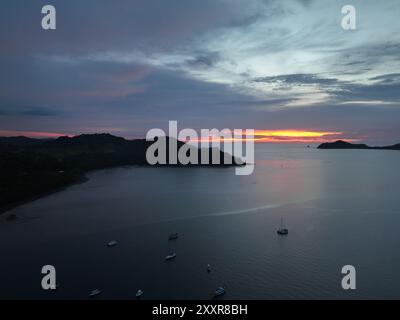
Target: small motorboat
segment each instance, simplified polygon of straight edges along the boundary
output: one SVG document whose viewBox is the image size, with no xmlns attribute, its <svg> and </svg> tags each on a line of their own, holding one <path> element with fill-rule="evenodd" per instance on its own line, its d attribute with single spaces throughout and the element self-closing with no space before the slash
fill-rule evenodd
<svg viewBox="0 0 400 320">
<path fill-rule="evenodd" d="M 136 294 L 136 298 L 138 299 L 142 297 L 144 293 L 144 291 L 140 290 L 138 290 Z"/>
<path fill-rule="evenodd" d="M 178 235 L 179 237 L 178 233 L 174 233 L 174 234 L 169 235 L 169 241 L 175 240 L 178 239 Z"/>
<path fill-rule="evenodd" d="M 169 261 L 175 259 L 177 255 L 176 254 L 175 252 L 168 254 L 165 259 L 167 261 Z"/>
<path fill-rule="evenodd" d="M 100 293 L 101 295 L 101 290 L 97 289 L 93 290 L 92 290 L 89 295 L 89 297 L 94 297 L 99 295 Z"/>
<path fill-rule="evenodd" d="M 283 227 L 283 218 L 281 218 L 281 224 L 280 229 L 277 230 L 278 235 L 288 235 L 289 231 L 288 229 Z"/>
<path fill-rule="evenodd" d="M 107 245 L 109 247 L 114 247 L 119 243 L 115 240 L 110 241 Z"/>
<path fill-rule="evenodd" d="M 226 292 L 225 288 L 223 287 L 218 287 L 215 291 L 214 296 L 215 298 L 223 296 Z"/>
<path fill-rule="evenodd" d="M 211 271 L 211 266 L 209 263 L 207 266 L 207 272 L 210 273 Z"/>
</svg>

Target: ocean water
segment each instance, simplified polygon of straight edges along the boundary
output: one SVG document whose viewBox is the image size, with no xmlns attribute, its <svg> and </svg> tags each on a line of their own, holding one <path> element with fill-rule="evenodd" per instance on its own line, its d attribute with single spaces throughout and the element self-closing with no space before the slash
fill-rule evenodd
<svg viewBox="0 0 400 320">
<path fill-rule="evenodd" d="M 18 221 L 6 222 L 5 215 L 0 216 L 0 299 L 87 299 L 90 291 L 96 288 L 103 291 L 96 299 L 134 299 L 137 289 L 145 291 L 143 299 L 211 299 L 215 289 L 223 284 L 227 290 L 226 299 L 400 299 L 400 169 L 400 152 L 367 150 L 319 150 L 298 145 L 258 144 L 256 148 L 256 167 L 252 176 L 236 176 L 233 168 L 160 168 L 126 167 L 90 172 L 88 181 L 9 211 L 21 217 Z M 45 291 L 41 289 L 42 265 L 55 265 L 59 290 Z M 343 265 L 353 265 L 357 272 L 357 290 L 344 291 L 341 286 Z M 276 233 L 282 217 L 290 235 L 280 238 Z M 177 259 L 167 264 L 163 258 L 171 251 L 177 252 Z M 168 235 L 175 232 L 181 234 L 177 241 L 168 241 Z M 111 248 L 106 247 L 109 240 L 118 240 L 118 246 Z M 207 273 L 207 263 L 212 265 L 212 273 Z"/>
</svg>

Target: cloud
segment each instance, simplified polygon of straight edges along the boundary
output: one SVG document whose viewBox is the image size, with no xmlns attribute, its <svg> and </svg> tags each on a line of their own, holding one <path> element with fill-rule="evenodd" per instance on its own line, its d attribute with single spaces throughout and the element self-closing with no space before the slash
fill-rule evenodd
<svg viewBox="0 0 400 320">
<path fill-rule="evenodd" d="M 400 73 L 393 73 L 391 74 L 386 74 L 370 78 L 370 80 L 379 82 L 382 84 L 387 84 L 400 83 Z"/>
<path fill-rule="evenodd" d="M 0 41 L 7 47 L 9 52 L 24 54 L 27 50 L 41 54 L 68 54 L 79 55 L 102 51 L 115 51 L 140 50 L 145 52 L 168 51 L 172 50 L 178 45 L 189 42 L 193 35 L 200 34 L 218 28 L 237 24 L 246 19 L 254 13 L 246 7 L 252 7 L 244 0 L 205 0 L 201 1 L 163 0 L 119 0 L 117 6 L 113 1 L 103 0 L 71 0 L 67 1 L 59 0 L 50 1 L 57 9 L 58 28 L 55 32 L 44 32 L 40 26 L 41 15 L 40 10 L 43 4 L 42 0 L 31 0 L 27 2 L 23 0 L 7 0 L 2 6 L 0 13 Z M 12 39 L 24 39 L 24 41 L 16 41 Z"/>
<path fill-rule="evenodd" d="M 383 103 L 377 103 L 376 106 L 380 107 L 380 104 L 392 104 L 395 106 L 400 107 L 400 81 L 397 80 L 395 75 L 391 74 L 392 75 L 382 75 L 371 79 L 375 81 L 364 84 L 360 83 L 340 83 L 340 90 L 335 91 L 336 100 L 344 101 L 378 101 Z"/>
<path fill-rule="evenodd" d="M 0 115 L 4 116 L 17 115 L 24 116 L 43 117 L 56 116 L 61 114 L 62 112 L 61 111 L 54 108 L 43 107 L 39 106 L 18 106 L 8 107 L 0 106 Z"/>
<path fill-rule="evenodd" d="M 199 68 L 209 68 L 214 67 L 217 63 L 221 61 L 221 58 L 219 54 L 214 52 L 208 52 L 201 54 L 190 59 L 186 62 L 186 63 L 188 67 Z"/>
<path fill-rule="evenodd" d="M 272 83 L 276 83 L 282 85 L 290 86 L 294 85 L 298 86 L 307 85 L 330 85 L 337 84 L 338 80 L 336 79 L 323 78 L 315 74 L 289 74 L 285 75 L 278 75 L 280 76 L 263 77 L 257 78 L 253 81 L 257 82 Z"/>
<path fill-rule="evenodd" d="M 0 107 L 0 124 L 2 128 L 74 133 L 110 130 L 128 135 L 142 135 L 150 127 L 159 126 L 169 119 L 175 119 L 194 127 L 254 127 L 299 128 L 312 127 L 316 130 L 339 131 L 361 136 L 372 136 L 371 131 L 381 138 L 400 133 L 393 124 L 399 115 L 399 101 L 400 39 L 397 1 L 353 0 L 360 18 L 357 32 L 346 32 L 340 26 L 342 1 L 279 0 L 170 0 L 119 0 L 118 5 L 108 0 L 52 0 L 57 9 L 58 26 L 56 32 L 44 32 L 40 26 L 42 0 L 4 0 L 0 13 Z"/>
</svg>

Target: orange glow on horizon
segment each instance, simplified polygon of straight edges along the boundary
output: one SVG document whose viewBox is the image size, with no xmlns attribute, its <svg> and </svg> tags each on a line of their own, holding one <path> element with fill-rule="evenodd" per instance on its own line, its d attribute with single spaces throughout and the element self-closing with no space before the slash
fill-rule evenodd
<svg viewBox="0 0 400 320">
<path fill-rule="evenodd" d="M 240 131 L 235 131 L 235 137 L 225 139 L 219 136 L 209 137 L 203 137 L 191 141 L 198 142 L 222 142 L 222 140 L 233 142 L 238 142 L 240 141 L 245 142 L 251 140 L 257 143 L 315 143 L 332 142 L 341 139 L 350 142 L 360 141 L 357 139 L 350 139 L 342 137 L 343 132 L 319 131 L 302 130 L 288 129 L 283 130 L 254 130 L 254 138 L 250 138 L 246 137 L 246 131 L 242 130 L 242 136 Z"/>
<path fill-rule="evenodd" d="M 331 135 L 340 135 L 344 133 L 340 132 L 323 132 L 313 131 L 293 130 L 255 130 L 255 136 L 276 137 L 300 138 L 317 138 L 326 136 Z"/>
<path fill-rule="evenodd" d="M 344 137 L 342 132 L 319 131 L 283 129 L 285 130 L 254 130 L 254 137 L 252 138 L 246 137 L 246 130 L 242 130 L 242 136 L 240 131 L 234 131 L 234 137 L 224 139 L 220 136 L 206 137 L 202 137 L 195 139 L 187 140 L 186 142 L 222 143 L 224 140 L 228 142 L 240 142 L 253 141 L 256 143 L 304 143 L 309 144 L 316 143 L 333 142 L 337 140 L 344 140 L 350 142 L 357 142 L 361 139 L 349 138 Z M 63 136 L 73 137 L 74 135 L 61 133 L 49 132 L 23 131 L 5 130 L 0 130 L 0 136 L 8 137 L 23 136 L 34 138 L 57 138 Z"/>
<path fill-rule="evenodd" d="M 57 138 L 63 136 L 71 136 L 69 135 L 60 133 L 46 132 L 26 131 L 3 130 L 2 130 L 0 130 L 0 136 L 9 137 L 23 136 L 33 138 Z"/>
</svg>

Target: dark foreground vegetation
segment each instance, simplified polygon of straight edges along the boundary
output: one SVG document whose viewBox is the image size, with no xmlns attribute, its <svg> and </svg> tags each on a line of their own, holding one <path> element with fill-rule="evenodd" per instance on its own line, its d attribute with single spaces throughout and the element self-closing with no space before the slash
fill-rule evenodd
<svg viewBox="0 0 400 320">
<path fill-rule="evenodd" d="M 22 137 L 0 138 L 0 213 L 5 211 L 21 203 L 60 189 L 71 184 L 86 181 L 85 173 L 92 170 L 129 165 L 148 165 L 146 158 L 147 148 L 153 143 L 145 140 L 128 140 L 107 134 L 98 134 L 94 135 L 82 135 L 71 138 L 63 137 L 53 140 L 44 140 Z M 185 144 L 178 141 L 178 150 Z M 220 152 L 222 163 L 224 163 L 224 154 Z"/>
</svg>

